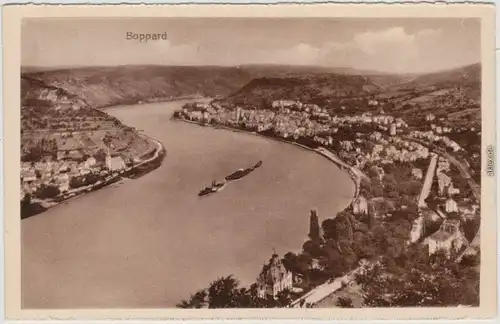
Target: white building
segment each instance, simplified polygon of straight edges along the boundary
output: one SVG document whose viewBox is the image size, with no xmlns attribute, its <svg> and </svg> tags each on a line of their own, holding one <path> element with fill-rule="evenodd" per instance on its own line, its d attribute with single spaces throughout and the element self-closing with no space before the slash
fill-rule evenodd
<svg viewBox="0 0 500 324">
<path fill-rule="evenodd" d="M 285 108 L 296 107 L 300 108 L 302 107 L 302 103 L 292 100 L 275 100 L 274 102 L 273 100 L 272 106 L 274 109 L 279 108 Z"/>
<path fill-rule="evenodd" d="M 97 163 L 96 159 L 93 157 L 89 157 L 85 162 L 85 167 L 89 169 Z"/>
<path fill-rule="evenodd" d="M 441 172 L 439 172 L 438 174 L 437 172 L 438 184 L 438 193 L 441 197 L 442 196 L 445 194 L 445 190 L 452 184 L 451 178 L 447 175 Z"/>
<path fill-rule="evenodd" d="M 418 241 L 423 235 L 424 229 L 424 218 L 423 216 L 419 216 L 413 223 L 412 225 L 412 229 L 410 233 L 410 243 L 414 243 Z"/>
<path fill-rule="evenodd" d="M 353 143 L 350 141 L 343 141 L 340 143 L 343 150 L 348 151 L 352 150 L 353 148 Z"/>
<path fill-rule="evenodd" d="M 63 192 L 68 191 L 70 187 L 69 186 L 69 182 L 60 182 L 58 186 L 60 191 Z"/>
<path fill-rule="evenodd" d="M 236 115 L 235 120 L 239 122 L 241 120 L 242 116 L 242 109 L 239 107 L 237 107 L 236 110 Z"/>
<path fill-rule="evenodd" d="M 468 242 L 464 235 L 460 230 L 460 221 L 453 219 L 446 219 L 443 223 L 438 231 L 430 236 L 425 240 L 425 243 L 428 247 L 429 256 L 439 252 L 443 252 L 449 258 L 453 253 L 457 253 L 468 244 Z"/>
<path fill-rule="evenodd" d="M 395 136 L 397 134 L 397 130 L 396 123 L 395 125 L 394 123 L 390 125 L 390 132 L 389 130 L 390 136 Z"/>
<path fill-rule="evenodd" d="M 122 157 L 120 156 L 111 157 L 110 155 L 107 155 L 106 160 L 106 166 L 109 171 L 113 172 L 122 170 L 126 168 L 126 165 Z"/>
<path fill-rule="evenodd" d="M 368 214 L 368 203 L 365 197 L 361 195 L 360 194 L 356 200 L 352 202 L 352 207 L 354 215 L 364 215 Z"/>
<path fill-rule="evenodd" d="M 451 213 L 458 212 L 458 206 L 456 201 L 455 201 L 451 198 L 450 198 L 446 200 L 445 205 L 445 210 L 447 213 Z"/>
<path fill-rule="evenodd" d="M 257 279 L 258 293 L 259 298 L 265 298 L 269 296 L 276 298 L 281 291 L 288 290 L 292 291 L 293 281 L 293 274 L 285 268 L 283 264 L 276 254 L 273 254 L 271 259 L 268 264 L 264 265 L 262 271 Z"/>
<path fill-rule="evenodd" d="M 413 168 L 412 171 L 412 176 L 415 180 L 419 180 L 423 179 L 423 174 L 422 170 L 417 168 Z"/>
<path fill-rule="evenodd" d="M 26 171 L 28 172 L 24 172 L 22 178 L 23 178 L 23 182 L 32 182 L 37 180 L 37 177 L 35 172 L 31 171 Z"/>
<path fill-rule="evenodd" d="M 458 195 L 460 192 L 461 191 L 457 188 L 453 187 L 453 185 L 450 185 L 448 188 L 448 195 L 451 196 Z"/>
</svg>

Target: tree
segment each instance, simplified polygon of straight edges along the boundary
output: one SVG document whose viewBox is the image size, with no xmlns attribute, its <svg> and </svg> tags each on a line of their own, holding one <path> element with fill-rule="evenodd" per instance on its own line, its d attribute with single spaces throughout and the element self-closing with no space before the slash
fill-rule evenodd
<svg viewBox="0 0 500 324">
<path fill-rule="evenodd" d="M 284 290 L 278 293 L 275 303 L 277 307 L 285 307 L 289 305 L 292 301 L 291 294 L 289 290 L 287 289 Z"/>
<path fill-rule="evenodd" d="M 58 187 L 50 185 L 43 185 L 36 191 L 35 196 L 41 199 L 46 199 L 53 198 L 59 195 L 60 193 L 60 191 Z"/>
<path fill-rule="evenodd" d="M 258 288 L 255 283 L 251 285 L 249 289 L 244 288 L 240 289 L 240 293 L 239 302 L 240 308 L 267 308 L 274 307 L 276 304 L 275 300 L 269 295 L 266 299 L 258 297 Z"/>
<path fill-rule="evenodd" d="M 184 300 L 177 304 L 177 308 L 259 308 L 282 307 L 286 306 L 291 302 L 290 293 L 286 291 L 281 292 L 276 300 L 272 297 L 262 298 L 258 297 L 258 288 L 256 284 L 252 284 L 249 289 L 240 287 L 237 279 L 231 276 L 222 277 L 212 282 L 207 289 L 203 289 L 192 295 L 188 300 Z"/>
<path fill-rule="evenodd" d="M 27 152 L 24 153 L 22 157 L 22 160 L 26 162 L 30 161 L 36 162 L 41 160 L 43 156 L 43 151 L 39 144 L 35 145 L 35 146 L 28 149 Z"/>
<path fill-rule="evenodd" d="M 177 304 L 178 309 L 179 308 L 205 308 L 207 303 L 207 292 L 204 288 L 194 294 L 187 300 L 183 300 L 181 303 Z"/>
<path fill-rule="evenodd" d="M 300 268 L 298 264 L 298 260 L 297 255 L 291 252 L 287 252 L 283 257 L 282 261 L 284 266 L 286 270 L 290 271 L 294 274 L 300 273 Z"/>
<path fill-rule="evenodd" d="M 24 208 L 30 205 L 31 203 L 31 198 L 32 200 L 31 194 L 28 193 L 26 194 L 25 195 L 21 201 L 21 208 Z"/>
<path fill-rule="evenodd" d="M 31 196 L 29 193 L 25 195 L 21 201 L 21 219 L 23 219 L 34 215 L 42 212 L 46 210 L 41 204 L 34 202 L 33 204 Z"/>
<path fill-rule="evenodd" d="M 325 239 L 336 240 L 337 236 L 336 225 L 336 223 L 334 219 L 333 219 L 330 218 L 323 221 L 322 224 L 323 235 Z"/>
<path fill-rule="evenodd" d="M 322 263 L 326 271 L 331 278 L 336 277 L 342 275 L 348 271 L 349 267 L 345 261 L 346 259 L 335 242 L 331 240 L 326 243 L 324 248 L 327 256 L 323 260 L 322 258 Z"/>
<path fill-rule="evenodd" d="M 322 224 L 323 231 L 325 239 L 330 239 L 335 241 L 339 241 L 341 239 L 346 239 L 352 241 L 354 216 L 348 212 L 343 211 L 338 213 L 334 219 L 326 219 Z"/>
<path fill-rule="evenodd" d="M 311 240 L 312 241 L 319 244 L 321 240 L 320 233 L 320 229 L 318 217 L 317 213 L 315 210 L 311 210 L 310 219 L 310 226 L 309 233 L 308 235 Z"/>
<path fill-rule="evenodd" d="M 337 244 L 337 245 L 340 249 L 341 254 L 342 252 L 342 261 L 343 265 L 347 268 L 347 271 L 351 271 L 357 264 L 359 259 L 357 255 L 355 253 L 352 247 L 352 241 L 347 240 L 345 239 L 341 239 Z"/>
<path fill-rule="evenodd" d="M 106 132 L 102 140 L 103 143 L 107 146 L 108 146 L 112 143 L 113 139 L 113 136 L 108 132 Z M 115 122 L 116 124 L 116 119 Z"/>
<path fill-rule="evenodd" d="M 235 308 L 239 307 L 239 303 L 240 291 L 238 290 L 239 282 L 231 275 L 226 277 L 222 277 L 215 281 L 211 283 L 208 289 L 208 308 Z"/>
<path fill-rule="evenodd" d="M 303 251 L 308 254 L 312 257 L 314 258 L 318 258 L 324 255 L 320 244 L 318 241 L 308 240 L 303 245 Z"/>
<path fill-rule="evenodd" d="M 347 297 L 339 297 L 336 303 L 337 306 L 344 308 L 353 308 L 354 306 L 351 298 Z"/>
<path fill-rule="evenodd" d="M 94 158 L 95 158 L 97 162 L 104 163 L 105 163 L 107 155 L 107 154 L 104 149 L 100 149 L 95 153 Z"/>
<path fill-rule="evenodd" d="M 362 259 L 364 258 L 368 259 L 376 255 L 377 251 L 375 246 L 374 246 L 370 236 L 365 234 L 361 232 L 355 232 L 353 236 L 352 250 L 356 254 L 358 258 Z"/>
<path fill-rule="evenodd" d="M 84 185 L 83 180 L 81 177 L 72 177 L 69 182 L 69 186 L 72 188 L 76 188 L 80 187 Z"/>
<path fill-rule="evenodd" d="M 411 249 L 404 255 L 399 256 L 391 266 L 384 264 L 373 268 L 365 274 L 357 276 L 356 280 L 361 284 L 364 296 L 364 305 L 370 307 L 384 307 L 449 306 L 468 305 L 475 306 L 479 305 L 479 274 L 474 268 L 465 266 L 443 258 L 438 258 L 434 261 L 429 260 L 421 248 Z"/>
</svg>

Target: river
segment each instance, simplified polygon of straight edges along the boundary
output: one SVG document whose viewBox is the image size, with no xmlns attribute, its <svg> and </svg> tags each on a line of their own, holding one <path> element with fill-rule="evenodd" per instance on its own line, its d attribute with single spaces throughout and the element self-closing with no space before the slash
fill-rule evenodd
<svg viewBox="0 0 500 324">
<path fill-rule="evenodd" d="M 317 209 L 320 219 L 333 216 L 349 204 L 354 192 L 354 185 L 349 176 L 324 157 L 291 145 L 247 134 L 199 126 L 169 119 L 186 101 L 114 107 L 105 111 L 127 124 L 142 130 L 165 145 L 168 153 L 161 167 L 141 178 L 126 181 L 71 200 L 36 216 L 22 220 L 22 308 L 166 308 L 171 307 L 220 276 L 234 274 L 244 285 L 252 283 L 275 248 L 279 254 L 300 249 L 308 234 L 310 209 Z M 241 167 L 250 166 L 263 159 L 263 166 L 244 178 L 230 183 L 220 192 L 210 196 L 198 197 L 197 193 L 201 188 Z"/>
</svg>

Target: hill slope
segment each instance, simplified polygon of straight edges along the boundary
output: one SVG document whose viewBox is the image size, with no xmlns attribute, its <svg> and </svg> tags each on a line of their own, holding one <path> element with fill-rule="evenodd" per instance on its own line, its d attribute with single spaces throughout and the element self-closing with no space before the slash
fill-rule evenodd
<svg viewBox="0 0 500 324">
<path fill-rule="evenodd" d="M 130 159 L 148 150 L 156 145 L 150 141 L 141 137 L 138 133 L 123 124 L 118 120 L 102 111 L 91 106 L 84 100 L 75 95 L 54 86 L 45 84 L 41 81 L 24 76 L 21 80 L 21 157 L 24 162 L 36 162 L 41 161 L 51 155 L 54 159 L 61 152 L 75 151 L 75 156 L 79 154 L 93 156 L 101 149 L 108 147 L 102 143 L 107 138 L 113 146 L 110 151 L 112 154 L 119 152 L 123 156 Z M 49 147 L 43 143 L 54 143 Z"/>
<path fill-rule="evenodd" d="M 92 107 L 104 107 L 116 105 L 158 101 L 199 96 L 212 97 L 223 97 L 225 103 L 257 105 L 277 99 L 293 99 L 320 104 L 334 105 L 349 98 L 372 97 L 384 98 L 393 102 L 396 110 L 406 114 L 416 106 L 423 110 L 431 110 L 444 105 L 448 114 L 468 109 L 468 115 L 476 115 L 479 104 L 481 85 L 481 68 L 480 63 L 457 69 L 424 75 L 393 75 L 370 71 L 359 71 L 349 68 L 267 65 L 245 65 L 237 67 L 189 66 L 141 66 L 91 67 L 32 72 L 23 74 L 23 78 L 41 82 L 44 86 L 62 90 L 69 95 L 83 100 Z"/>
<path fill-rule="evenodd" d="M 449 87 L 453 87 L 460 85 L 465 87 L 472 86 L 476 86 L 480 84 L 481 80 L 481 65 L 478 63 L 451 70 L 448 70 L 440 72 L 421 75 L 415 78 L 409 85 L 420 86 L 420 87 L 427 86 L 436 86 L 442 88 Z"/>
<path fill-rule="evenodd" d="M 225 98 L 222 103 L 237 105 L 267 105 L 271 100 L 288 99 L 319 104 L 333 109 L 340 104 L 347 107 L 354 106 L 362 110 L 363 103 L 369 96 L 390 103 L 383 108 L 396 114 L 417 117 L 431 112 L 459 119 L 463 121 L 477 121 L 480 117 L 481 67 L 479 63 L 460 68 L 436 73 L 417 75 L 386 75 L 382 74 L 362 75 L 347 71 L 343 74 L 328 73 L 315 70 L 307 74 L 279 77 L 265 77 L 253 79 L 239 90 Z M 362 97 L 366 98 L 360 101 Z"/>
<path fill-rule="evenodd" d="M 364 85 L 370 86 L 371 90 L 380 88 L 379 83 L 387 83 L 387 79 L 393 83 L 399 81 L 398 76 L 392 76 L 370 71 L 359 71 L 349 68 L 337 68 L 305 66 L 258 65 L 244 65 L 236 67 L 186 66 L 134 66 L 69 68 L 54 70 L 45 70 L 38 68 L 25 67 L 22 75 L 27 78 L 43 82 L 47 86 L 51 86 L 59 88 L 84 100 L 94 107 L 100 107 L 141 102 L 157 101 L 196 96 L 215 97 L 224 97 L 236 92 L 253 79 L 266 78 L 297 78 L 303 80 L 296 84 L 298 88 L 300 82 L 310 89 L 321 88 L 320 92 L 326 95 L 342 95 L 351 91 L 361 91 Z M 367 80 L 366 75 L 373 75 L 377 80 L 377 85 Z M 254 85 L 262 81 L 255 81 Z"/>
<path fill-rule="evenodd" d="M 175 67 L 153 66 L 127 66 L 125 67 L 97 67 L 46 71 L 26 74 L 29 78 L 42 81 L 49 86 L 54 86 L 76 95 L 95 107 L 103 107 L 122 104 L 129 104 L 145 101 L 194 96 L 198 95 L 207 96 L 223 95 L 235 90 L 250 80 L 251 76 L 237 68 L 201 67 Z"/>
<path fill-rule="evenodd" d="M 443 117 L 450 122 L 465 124 L 473 123 L 475 127 L 479 127 L 481 119 L 481 64 L 475 64 L 460 68 L 446 71 L 418 76 L 409 82 L 399 85 L 406 91 L 404 100 L 400 100 L 396 106 L 396 110 L 403 114 L 415 117 L 428 113 L 432 113 L 438 116 Z"/>
<path fill-rule="evenodd" d="M 224 101 L 233 104 L 247 104 L 251 105 L 268 104 L 272 101 L 282 99 L 297 100 L 310 103 L 325 104 L 331 98 L 338 98 L 367 95 L 376 93 L 380 91 L 380 87 L 374 84 L 369 78 L 355 75 L 327 74 L 312 75 L 299 77 L 279 78 L 269 78 L 267 77 L 254 79 L 238 91 L 228 96 Z"/>
</svg>

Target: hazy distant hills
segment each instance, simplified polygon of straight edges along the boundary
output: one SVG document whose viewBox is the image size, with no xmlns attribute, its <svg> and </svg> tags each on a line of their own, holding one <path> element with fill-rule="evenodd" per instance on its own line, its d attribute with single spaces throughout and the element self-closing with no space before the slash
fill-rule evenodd
<svg viewBox="0 0 500 324">
<path fill-rule="evenodd" d="M 442 72 L 426 74 L 418 76 L 411 82 L 412 85 L 419 86 L 437 86 L 442 88 L 445 87 L 453 87 L 459 85 L 467 87 L 470 86 L 476 86 L 481 83 L 481 65 L 478 63 L 456 69 L 443 71 Z"/>
<path fill-rule="evenodd" d="M 412 81 L 409 85 L 416 87 L 434 86 L 440 89 L 455 88 L 460 87 L 463 91 L 467 98 L 479 103 L 481 96 L 481 64 L 473 64 L 462 68 L 445 71 L 438 73 L 427 74 L 419 76 Z"/>
<path fill-rule="evenodd" d="M 154 66 L 125 66 L 123 67 L 97 67 L 55 70 L 23 74 L 33 79 L 43 81 L 45 84 L 59 88 L 76 95 L 95 107 L 103 107 L 115 105 L 136 103 L 141 101 L 145 102 L 157 99 L 168 99 L 198 95 L 207 96 L 225 95 L 239 88 L 251 79 L 251 75 L 237 68 L 205 67 L 176 67 Z"/>
<path fill-rule="evenodd" d="M 393 86 L 383 95 L 388 95 L 394 98 L 395 106 L 395 112 L 411 118 L 417 118 L 428 113 L 432 113 L 444 118 L 449 122 L 459 125 L 480 127 L 481 123 L 481 64 L 475 64 L 460 68 L 441 72 L 417 76 L 405 82 Z"/>
<path fill-rule="evenodd" d="M 393 75 L 372 71 L 361 71 L 349 68 L 337 68 L 302 66 L 258 65 L 244 65 L 237 67 L 197 66 L 129 66 L 69 68 L 42 71 L 39 67 L 24 67 L 22 76 L 31 80 L 31 86 L 38 80 L 48 87 L 62 89 L 68 94 L 82 99 L 94 107 L 98 107 L 199 96 L 224 98 L 233 103 L 246 103 L 257 104 L 263 100 L 279 99 L 284 98 L 321 102 L 330 98 L 356 96 L 373 96 L 393 92 L 398 97 L 401 89 L 406 93 L 413 91 L 417 97 L 423 91 L 433 91 L 438 89 L 463 87 L 468 95 L 478 99 L 480 92 L 480 82 L 481 68 L 479 63 L 454 70 L 422 75 Z"/>
<path fill-rule="evenodd" d="M 281 85 L 285 85 L 289 82 L 288 78 L 295 78 L 299 83 L 295 82 L 297 92 L 300 86 L 299 82 L 306 82 L 305 86 L 312 92 L 316 86 L 322 87 L 322 92 L 326 95 L 338 95 L 350 90 L 355 91 L 362 90 L 363 85 L 374 88 L 378 88 L 362 75 L 366 73 L 381 73 L 369 71 L 360 71 L 349 68 L 332 68 L 304 66 L 257 65 L 244 65 L 236 67 L 189 66 L 129 66 L 107 67 L 86 67 L 64 68 L 52 70 L 35 67 L 24 67 L 22 75 L 32 80 L 38 80 L 49 86 L 60 88 L 83 99 L 93 106 L 98 107 L 154 101 L 196 96 L 217 97 L 223 97 L 236 93 L 247 84 L 246 89 L 264 80 L 256 81 L 248 85 L 253 79 L 272 78 Z"/>
</svg>

